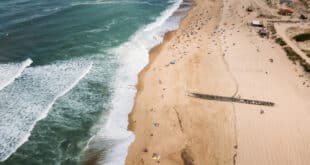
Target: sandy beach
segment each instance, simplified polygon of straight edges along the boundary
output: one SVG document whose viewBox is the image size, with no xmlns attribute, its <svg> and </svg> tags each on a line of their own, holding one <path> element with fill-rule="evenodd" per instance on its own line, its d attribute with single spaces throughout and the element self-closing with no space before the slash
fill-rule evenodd
<svg viewBox="0 0 310 165">
<path fill-rule="evenodd" d="M 129 146 L 126 165 L 154 164 L 177 165 L 197 165 L 238 165 L 307 165 L 310 161 L 310 104 L 310 77 L 301 66 L 292 63 L 288 58 L 284 50 L 271 39 L 263 38 L 258 35 L 256 29 L 247 24 L 256 18 L 259 12 L 272 13 L 274 9 L 269 8 L 263 0 L 226 0 L 222 1 L 210 0 L 194 0 L 192 8 L 181 22 L 178 30 L 166 34 L 163 43 L 150 50 L 150 62 L 139 74 L 136 97 L 134 107 L 129 116 L 129 124 L 128 129 L 134 133 L 135 141 Z M 269 101 L 276 104 L 271 107 L 201 99 L 190 96 L 190 93 L 198 93 L 221 96 Z M 249 13 L 244 8 L 250 4 L 259 10 Z M 281 30 L 281 35 L 285 35 L 285 30 L 275 27 Z"/>
</svg>

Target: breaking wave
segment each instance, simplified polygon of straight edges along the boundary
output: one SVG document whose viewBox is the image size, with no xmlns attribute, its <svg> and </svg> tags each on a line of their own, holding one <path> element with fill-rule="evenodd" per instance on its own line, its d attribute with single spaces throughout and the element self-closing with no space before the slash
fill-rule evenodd
<svg viewBox="0 0 310 165">
<path fill-rule="evenodd" d="M 177 29 L 179 21 L 185 15 L 173 15 L 174 12 L 177 11 L 183 0 L 176 0 L 170 7 L 161 13 L 161 14 L 154 22 L 143 27 L 134 34 L 127 43 L 125 43 L 118 47 L 109 51 L 116 56 L 120 62 L 120 67 L 119 67 L 115 77 L 114 88 L 114 92 L 111 103 L 112 104 L 111 111 L 104 123 L 98 123 L 105 126 L 89 141 L 88 149 L 97 149 L 100 144 L 104 146 L 108 142 L 112 145 L 107 148 L 113 148 L 105 152 L 103 156 L 99 158 L 99 164 L 109 165 L 120 164 L 124 164 L 126 158 L 128 146 L 134 139 L 133 133 L 127 130 L 128 122 L 128 115 L 132 109 L 136 92 L 135 86 L 137 82 L 137 77 L 139 73 L 148 62 L 148 58 L 149 50 L 162 42 L 165 33 Z"/>
<path fill-rule="evenodd" d="M 16 78 L 20 76 L 23 71 L 24 71 L 26 67 L 30 66 L 32 64 L 32 60 L 30 59 L 28 59 L 20 63 L 14 64 L 1 64 L 0 67 L 0 90 L 1 90 L 10 84 L 13 83 Z"/>
<path fill-rule="evenodd" d="M 1 118 L 0 123 L 0 160 L 2 161 L 6 159 L 20 147 L 24 143 L 27 141 L 30 134 L 36 123 L 47 116 L 49 110 L 57 99 L 65 94 L 69 91 L 90 71 L 92 64 L 71 61 L 42 66 L 26 68 L 18 79 L 17 79 L 9 86 L 0 91 L 0 114 Z"/>
</svg>

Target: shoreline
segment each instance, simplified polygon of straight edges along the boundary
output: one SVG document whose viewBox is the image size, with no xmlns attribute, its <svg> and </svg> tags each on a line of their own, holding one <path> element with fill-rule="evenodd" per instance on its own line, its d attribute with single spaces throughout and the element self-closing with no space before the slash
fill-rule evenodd
<svg viewBox="0 0 310 165">
<path fill-rule="evenodd" d="M 115 83 L 115 90 L 111 100 L 112 104 L 112 110 L 109 115 L 108 120 L 104 123 L 104 127 L 98 131 L 96 135 L 89 141 L 88 146 L 90 152 L 86 153 L 85 164 L 123 164 L 125 161 L 127 153 L 127 148 L 134 139 L 134 136 L 132 132 L 128 130 L 128 123 L 129 119 L 128 116 L 133 106 L 136 93 L 136 89 L 133 84 L 137 84 L 137 76 L 143 68 L 147 65 L 149 57 L 148 54 L 151 48 L 159 44 L 162 40 L 166 31 L 170 31 L 177 28 L 178 24 L 176 23 L 183 17 L 182 13 L 175 13 L 182 3 L 180 0 L 176 0 L 164 9 L 155 20 L 141 27 L 131 36 L 127 42 L 111 50 L 112 53 L 116 55 L 122 56 L 127 55 L 124 57 L 120 58 L 121 67 L 118 68 L 116 74 L 117 80 Z M 108 145 L 103 147 L 103 148 L 107 150 L 97 149 L 98 144 L 96 143 L 101 141 L 107 141 Z M 184 12 L 187 8 L 188 4 L 186 4 L 181 7 Z M 122 88 L 127 86 L 130 88 Z"/>
<path fill-rule="evenodd" d="M 136 96 L 133 109 L 129 115 L 129 121 L 128 130 L 133 131 L 136 137 L 135 141 L 129 146 L 126 164 L 150 164 L 154 163 L 173 164 L 200 162 L 200 163 L 207 162 L 213 163 L 218 162 L 233 162 L 234 157 L 233 150 L 235 143 L 233 119 L 233 107 L 228 103 L 215 103 L 198 100 L 188 97 L 186 93 L 190 91 L 197 91 L 199 90 L 228 95 L 233 95 L 235 91 L 235 86 L 227 67 L 220 52 L 216 52 L 216 57 L 208 56 L 204 56 L 203 48 L 218 49 L 219 45 L 211 46 L 207 43 L 212 43 L 212 34 L 214 30 L 219 24 L 220 20 L 221 2 L 208 2 L 195 0 L 192 7 L 181 21 L 177 30 L 165 33 L 164 41 L 150 50 L 149 57 L 149 62 L 139 74 L 138 79 Z M 170 72 L 176 73 L 183 69 L 190 70 L 197 64 L 191 60 L 198 60 L 195 58 L 204 58 L 204 65 L 214 65 L 210 68 L 216 72 L 214 73 L 209 72 L 210 76 L 223 75 L 213 79 L 200 81 L 198 77 L 203 76 L 205 67 L 202 65 L 197 68 L 197 74 L 191 76 L 191 71 L 186 71 L 185 77 L 181 78 L 185 84 L 179 84 L 180 86 L 174 88 L 174 82 L 180 82 L 178 76 L 165 77 L 156 81 L 154 76 L 161 77 L 165 71 L 160 71 L 167 68 Z M 187 47 L 188 54 L 184 51 L 182 56 L 175 60 L 177 64 L 171 64 L 164 54 L 173 54 L 180 50 L 172 47 L 180 43 L 183 42 L 182 46 Z M 215 133 L 206 139 L 209 142 L 199 146 L 194 139 L 203 137 L 204 133 L 199 131 L 200 128 Z M 187 119 L 183 118 L 187 110 L 182 108 L 182 102 L 187 102 L 185 106 L 193 110 L 197 108 L 201 110 L 199 113 L 191 113 L 192 117 Z M 192 39 L 198 39 L 203 46 L 196 46 L 194 47 L 188 46 Z M 211 115 L 202 111 L 207 106 L 219 111 Z M 189 121 L 196 120 L 204 126 L 197 125 L 195 131 L 192 131 L 192 125 Z M 216 158 L 210 154 L 204 157 L 203 153 L 208 152 L 211 148 L 218 153 Z M 160 92 L 171 88 L 175 90 L 169 94 L 166 102 L 166 96 Z M 177 135 L 173 138 L 167 129 L 160 126 L 162 124 L 169 127 Z M 158 116 L 149 114 L 156 111 L 154 105 L 158 110 L 167 108 L 168 110 L 162 111 Z M 180 66 L 175 69 L 168 69 L 182 63 L 183 58 L 187 66 L 186 67 Z M 220 89 L 218 83 L 222 84 L 222 81 L 230 87 Z M 164 134 L 156 135 L 153 132 L 154 127 L 161 127 L 156 129 Z M 145 112 L 137 110 L 145 107 L 153 107 Z M 166 81 L 170 81 L 166 88 L 159 87 Z M 158 73 L 150 77 L 150 72 L 154 72 L 158 69 Z M 226 144 L 219 147 L 220 141 L 225 141 Z M 167 145 L 171 145 L 171 149 L 163 149 Z M 206 87 L 203 82 L 208 83 L 211 87 Z M 208 125 L 215 125 L 215 128 L 208 128 Z M 231 132 L 229 136 L 220 136 L 228 133 Z M 215 143 L 208 148 L 209 143 Z M 180 97 L 175 100 L 174 95 Z M 163 117 L 168 113 L 168 118 Z M 166 140 L 171 142 L 164 144 Z M 173 44 L 173 42 L 180 42 L 177 44 Z M 154 87 L 163 89 L 152 89 Z M 207 10 L 211 13 L 203 12 Z M 196 150 L 200 154 L 195 154 Z M 214 62 L 219 65 L 211 64 Z M 191 79 L 196 79 L 192 82 L 191 83 Z M 172 58 L 178 58 L 173 55 Z M 184 91 L 184 85 L 187 86 Z M 157 122 L 153 121 L 155 117 Z M 176 125 L 180 125 L 178 129 Z M 224 109 L 228 110 L 226 113 Z"/>
<path fill-rule="evenodd" d="M 159 164 L 175 165 L 184 164 L 190 165 L 195 164 L 247 165 L 252 164 L 295 164 L 306 165 L 309 160 L 310 151 L 307 150 L 310 137 L 310 130 L 306 127 L 310 121 L 307 115 L 310 104 L 307 100 L 310 96 L 309 82 L 310 76 L 297 65 L 292 64 L 280 46 L 272 39 L 260 37 L 257 33 L 258 28 L 249 26 L 249 22 L 258 18 L 261 13 L 273 11 L 263 2 L 253 0 L 249 1 L 235 0 L 230 1 L 194 0 L 192 7 L 181 21 L 177 30 L 165 34 L 163 42 L 150 50 L 148 63 L 138 75 L 137 91 L 134 102 L 134 106 L 128 117 L 129 122 L 128 129 L 135 134 L 135 141 L 129 145 L 126 165 Z M 255 105 L 200 99 L 188 97 L 188 93 L 200 93 L 209 96 L 218 96 L 240 98 L 244 100 L 263 100 L 273 105 L 266 107 Z M 257 11 L 250 13 L 246 11 L 246 6 L 253 6 Z M 303 130 L 302 134 L 297 130 Z"/>
<path fill-rule="evenodd" d="M 158 57 L 158 53 L 156 52 L 160 52 L 165 43 L 169 41 L 175 34 L 177 30 L 177 29 L 175 30 L 166 32 L 163 38 L 163 41 L 159 44 L 150 49 L 148 59 L 149 62 L 147 64 L 139 73 L 138 76 L 138 80 L 136 86 L 137 91 L 134 99 L 136 103 L 136 98 L 140 91 L 143 90 L 143 82 L 142 80 L 147 71 L 150 69 L 150 66 L 154 60 Z M 129 122 L 128 126 L 128 130 L 133 132 L 134 128 L 134 126 L 132 126 L 133 122 L 131 116 L 133 111 L 131 111 L 128 116 Z M 186 15 L 180 20 L 179 25 L 180 26 L 182 22 L 186 17 L 188 12 L 190 12 L 191 9 L 188 10 L 190 11 L 185 11 Z M 193 3 L 191 8 L 195 5 L 193 0 Z M 134 103 L 134 107 L 136 104 Z M 131 108 L 134 109 L 135 107 Z M 175 12 L 177 12 L 176 10 Z"/>
<path fill-rule="evenodd" d="M 161 50 L 165 43 L 166 42 L 167 42 L 172 38 L 174 34 L 179 28 L 178 29 L 171 31 L 166 32 L 164 35 L 162 42 L 157 45 L 156 45 L 149 50 L 148 57 L 148 62 L 139 73 L 137 77 L 138 77 L 137 83 L 135 86 L 137 91 L 134 98 L 134 105 L 132 109 L 128 115 L 128 128 L 127 126 L 128 131 L 134 132 L 135 127 L 134 126 L 134 122 L 132 118 L 133 110 L 134 108 L 135 110 L 137 96 L 138 96 L 141 91 L 142 89 L 143 91 L 143 78 L 147 71 L 149 70 L 152 63 L 158 56 L 157 52 Z M 186 17 L 188 13 L 193 8 L 194 4 L 194 0 L 191 0 L 192 4 L 193 3 L 189 10 L 185 12 L 187 14 L 180 20 L 179 25 L 180 26 L 182 22 Z M 175 14 L 178 10 L 173 13 Z M 185 1 L 183 0 L 182 4 Z"/>
</svg>

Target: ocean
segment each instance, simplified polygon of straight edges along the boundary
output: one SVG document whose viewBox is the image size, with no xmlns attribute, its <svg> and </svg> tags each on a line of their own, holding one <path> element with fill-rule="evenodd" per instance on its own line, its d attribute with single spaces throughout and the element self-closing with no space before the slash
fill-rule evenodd
<svg viewBox="0 0 310 165">
<path fill-rule="evenodd" d="M 0 0 L 0 165 L 67 165 L 88 164 L 92 163 L 118 165 L 124 164 L 128 146 L 134 139 L 134 133 L 127 131 L 128 115 L 132 108 L 136 89 L 137 75 L 148 62 L 148 51 L 162 41 L 165 32 L 176 29 L 183 14 L 172 14 L 179 10 L 188 10 L 189 4 L 180 0 L 39 0 Z M 179 7 L 183 2 L 183 8 Z"/>
</svg>

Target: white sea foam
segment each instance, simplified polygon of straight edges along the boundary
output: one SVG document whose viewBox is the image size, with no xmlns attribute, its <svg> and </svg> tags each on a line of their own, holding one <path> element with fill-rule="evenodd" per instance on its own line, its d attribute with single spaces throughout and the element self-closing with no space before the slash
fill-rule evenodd
<svg viewBox="0 0 310 165">
<path fill-rule="evenodd" d="M 0 123 L 0 161 L 7 159 L 10 155 L 16 151 L 22 144 L 28 140 L 31 131 L 37 122 L 47 116 L 49 110 L 57 99 L 65 94 L 69 91 L 90 71 L 92 64 L 86 63 L 88 64 L 72 61 L 70 62 L 65 62 L 49 65 L 26 68 L 20 77 L 9 86 L 1 91 L 0 92 L 0 114 L 1 118 Z"/>
<path fill-rule="evenodd" d="M 110 165 L 116 165 L 124 164 L 126 158 L 128 146 L 134 139 L 133 133 L 127 130 L 128 122 L 128 114 L 132 109 L 136 92 L 136 88 L 132 88 L 137 82 L 137 76 L 138 74 L 148 62 L 148 53 L 151 48 L 162 42 L 164 34 L 168 31 L 174 30 L 178 28 L 178 24 L 181 16 L 171 17 L 178 8 L 182 2 L 182 0 L 177 0 L 155 20 L 156 21 L 140 29 L 132 36 L 128 42 L 110 51 L 119 58 L 120 66 L 115 77 L 114 88 L 115 89 L 112 100 L 112 105 L 110 113 L 102 129 L 91 140 L 88 145 L 89 148 L 97 148 L 98 143 L 96 141 L 112 141 L 112 148 L 106 152 L 99 162 L 99 164 Z"/>
<path fill-rule="evenodd" d="M 30 59 L 28 59 L 20 63 L 14 64 L 0 64 L 0 90 L 1 90 L 13 82 L 18 77 L 19 77 L 26 67 L 30 66 L 32 64 L 32 60 Z"/>
</svg>

